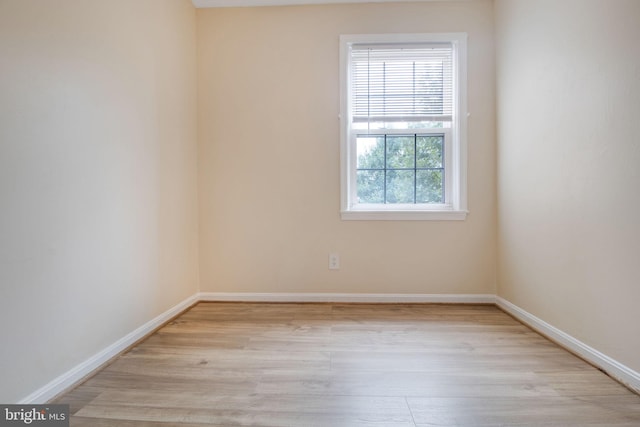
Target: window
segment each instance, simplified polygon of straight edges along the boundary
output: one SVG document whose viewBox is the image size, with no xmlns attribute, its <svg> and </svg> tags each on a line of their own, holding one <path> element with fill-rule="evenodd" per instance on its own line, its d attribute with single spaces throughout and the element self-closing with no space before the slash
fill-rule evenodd
<svg viewBox="0 0 640 427">
<path fill-rule="evenodd" d="M 341 209 L 342 219 L 392 219 L 426 220 L 461 219 L 466 218 L 466 90 L 466 34 L 417 34 L 347 35 L 341 36 Z"/>
</svg>

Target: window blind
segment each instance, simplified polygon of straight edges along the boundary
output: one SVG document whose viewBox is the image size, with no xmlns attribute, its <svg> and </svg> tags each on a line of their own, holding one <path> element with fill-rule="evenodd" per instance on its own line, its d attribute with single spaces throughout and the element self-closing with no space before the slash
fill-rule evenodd
<svg viewBox="0 0 640 427">
<path fill-rule="evenodd" d="M 453 108 L 453 47 L 451 43 L 437 43 L 433 44 L 377 45 L 356 44 L 352 45 L 351 56 L 352 102 L 351 106 L 352 120 L 356 122 L 398 122 L 451 121 Z"/>
</svg>

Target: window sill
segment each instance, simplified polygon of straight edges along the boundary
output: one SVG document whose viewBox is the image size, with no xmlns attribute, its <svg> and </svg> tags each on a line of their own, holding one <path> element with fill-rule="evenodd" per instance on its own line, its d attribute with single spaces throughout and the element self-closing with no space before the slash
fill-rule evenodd
<svg viewBox="0 0 640 427">
<path fill-rule="evenodd" d="M 452 220 L 456 221 L 465 220 L 469 211 L 457 210 L 447 210 L 413 211 L 405 210 L 401 211 L 381 210 L 349 210 L 341 212 L 341 220 L 369 220 L 420 221 L 426 220 L 443 221 L 448 221 Z"/>
</svg>

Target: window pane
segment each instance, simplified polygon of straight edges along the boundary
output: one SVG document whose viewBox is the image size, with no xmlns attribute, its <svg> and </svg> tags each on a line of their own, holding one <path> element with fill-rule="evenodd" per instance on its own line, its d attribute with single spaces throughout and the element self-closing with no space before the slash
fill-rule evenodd
<svg viewBox="0 0 640 427">
<path fill-rule="evenodd" d="M 364 130 L 366 131 L 392 129 L 409 130 L 431 128 L 451 128 L 451 122 L 435 121 L 424 121 L 416 120 L 414 121 L 356 121 L 351 124 L 351 127 L 355 130 Z"/>
<path fill-rule="evenodd" d="M 358 136 L 356 141 L 357 149 L 357 169 L 384 169 L 384 136 Z"/>
<path fill-rule="evenodd" d="M 357 170 L 357 191 L 358 203 L 384 203 L 384 171 L 378 170 Z"/>
<path fill-rule="evenodd" d="M 443 168 L 443 148 L 444 138 L 441 134 L 435 136 L 418 136 L 416 143 L 417 151 L 416 162 L 418 168 Z"/>
<path fill-rule="evenodd" d="M 414 178 L 415 170 L 388 170 L 386 183 L 387 183 L 386 203 L 414 203 Z"/>
<path fill-rule="evenodd" d="M 443 169 L 437 169 L 435 170 L 418 170 L 416 178 L 416 203 L 444 203 L 444 188 Z"/>
<path fill-rule="evenodd" d="M 394 168 L 415 168 L 415 153 L 414 136 L 387 136 L 387 168 L 393 169 Z"/>
</svg>

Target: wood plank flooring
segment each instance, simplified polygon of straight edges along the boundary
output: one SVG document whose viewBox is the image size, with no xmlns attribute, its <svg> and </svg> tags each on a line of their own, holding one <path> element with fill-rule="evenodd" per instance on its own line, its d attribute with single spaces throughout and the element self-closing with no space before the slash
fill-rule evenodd
<svg viewBox="0 0 640 427">
<path fill-rule="evenodd" d="M 451 305 L 423 305 L 199 303 L 71 392 L 56 401 L 71 404 L 71 426 L 111 427 L 298 426 L 414 426 L 640 426 L 640 397 L 596 369 L 506 315 L 495 306 Z"/>
</svg>

